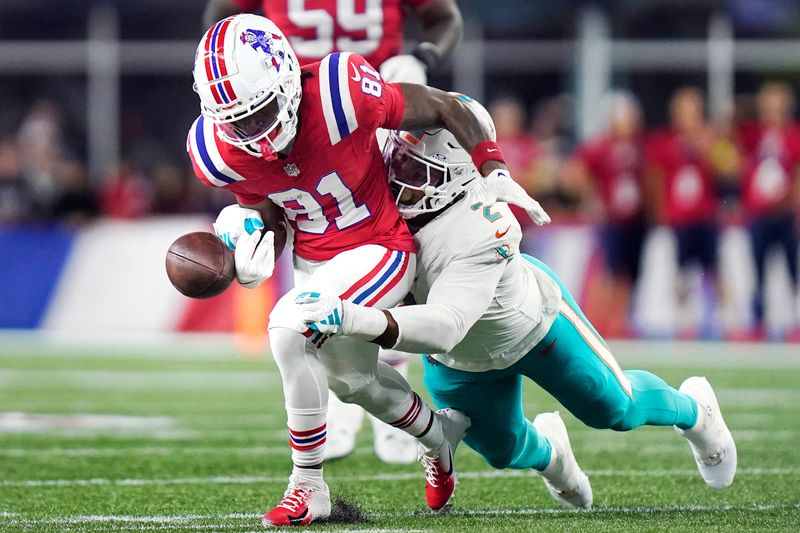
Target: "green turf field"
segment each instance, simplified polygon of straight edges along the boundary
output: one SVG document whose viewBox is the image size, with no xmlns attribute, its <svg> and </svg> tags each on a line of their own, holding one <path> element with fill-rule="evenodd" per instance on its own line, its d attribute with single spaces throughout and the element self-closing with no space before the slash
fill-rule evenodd
<svg viewBox="0 0 800 533">
<path fill-rule="evenodd" d="M 17 338 L 7 342 L 0 338 L 0 531 L 257 531 L 260 515 L 281 497 L 290 468 L 279 377 L 270 359 L 245 360 L 224 343 L 174 344 L 160 348 L 55 348 Z M 578 460 L 591 477 L 596 505 L 592 512 L 567 512 L 557 508 L 539 479 L 524 471 L 493 471 L 472 451 L 462 446 L 456 459 L 461 479 L 451 513 L 439 516 L 425 511 L 421 467 L 382 465 L 371 452 L 370 428 L 364 427 L 355 456 L 326 466 L 326 477 L 333 493 L 356 503 L 364 513 L 361 522 L 323 524 L 310 529 L 365 531 L 526 531 L 800 531 L 800 409 L 800 347 L 771 347 L 629 343 L 612 345 L 623 367 L 652 369 L 675 386 L 687 375 L 705 374 L 714 386 L 739 448 L 739 471 L 733 487 L 721 492 L 706 487 L 698 476 L 686 443 L 669 428 L 644 428 L 628 434 L 590 430 L 563 412 Z M 529 415 L 558 408 L 554 401 L 530 385 L 525 396 Z M 13 415 L 8 413 L 55 415 L 115 415 L 97 419 Z M 419 387 L 421 364 L 412 366 L 412 383 Z"/>
</svg>

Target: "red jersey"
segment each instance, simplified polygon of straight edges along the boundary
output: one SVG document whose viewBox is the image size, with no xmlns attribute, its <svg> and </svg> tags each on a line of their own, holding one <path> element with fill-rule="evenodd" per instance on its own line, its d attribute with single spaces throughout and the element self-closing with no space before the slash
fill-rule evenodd
<svg viewBox="0 0 800 533">
<path fill-rule="evenodd" d="M 364 57 L 371 64 L 378 67 L 389 58 L 402 53 L 404 17 L 403 8 L 405 4 L 416 9 L 431 0 L 233 0 L 244 10 L 253 11 L 260 6 L 266 16 L 274 22 L 287 37 L 301 65 L 319 61 L 331 52 L 344 51 L 356 53 Z"/>
<path fill-rule="evenodd" d="M 396 85 L 384 83 L 377 72 L 360 56 L 347 53 L 335 53 L 314 64 L 302 68 L 302 96 L 299 108 L 300 124 L 294 143 L 287 157 L 268 161 L 218 139 L 216 125 L 201 115 L 193 124 L 188 137 L 187 148 L 197 177 L 207 185 L 225 188 L 233 192 L 241 204 L 254 205 L 268 198 L 283 209 L 294 232 L 294 253 L 305 259 L 315 261 L 328 260 L 343 251 L 367 244 L 378 244 L 393 250 L 411 252 L 415 250 L 412 237 L 397 210 L 389 189 L 386 169 L 375 136 L 377 128 L 397 129 L 402 118 L 404 107 L 403 94 Z"/>
<path fill-rule="evenodd" d="M 665 204 L 663 208 L 667 223 L 672 226 L 680 226 L 692 223 L 712 220 L 715 215 L 715 194 L 713 174 L 703 154 L 683 140 L 679 134 L 670 130 L 664 130 L 653 134 L 646 144 L 646 161 L 648 166 L 654 169 L 662 175 L 663 193 L 662 197 Z"/>
<path fill-rule="evenodd" d="M 739 133 L 740 142 L 745 152 L 744 176 L 742 189 L 743 203 L 748 214 L 757 215 L 765 213 L 778 203 L 782 202 L 791 191 L 792 182 L 800 164 L 800 128 L 795 124 L 787 124 L 780 128 L 772 128 L 759 124 L 750 124 L 742 127 Z"/>
<path fill-rule="evenodd" d="M 624 223 L 640 218 L 643 214 L 644 148 L 640 139 L 617 139 L 610 135 L 604 135 L 589 141 L 578 149 L 577 157 L 586 167 L 595 183 L 609 222 Z"/>
</svg>

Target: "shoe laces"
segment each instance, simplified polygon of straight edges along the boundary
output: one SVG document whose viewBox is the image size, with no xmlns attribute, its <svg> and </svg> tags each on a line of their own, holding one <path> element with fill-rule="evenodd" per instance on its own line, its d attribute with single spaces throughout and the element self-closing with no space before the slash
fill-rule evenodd
<svg viewBox="0 0 800 533">
<path fill-rule="evenodd" d="M 426 480 L 429 485 L 435 488 L 439 488 L 440 472 L 440 465 L 437 456 L 436 458 L 432 458 L 424 454 L 420 454 L 419 459 L 425 470 Z"/>
<path fill-rule="evenodd" d="M 277 507 L 281 507 L 293 512 L 299 512 L 301 506 L 303 506 L 308 496 L 308 491 L 302 488 L 290 486 L 285 492 L 283 497 Z"/>
</svg>

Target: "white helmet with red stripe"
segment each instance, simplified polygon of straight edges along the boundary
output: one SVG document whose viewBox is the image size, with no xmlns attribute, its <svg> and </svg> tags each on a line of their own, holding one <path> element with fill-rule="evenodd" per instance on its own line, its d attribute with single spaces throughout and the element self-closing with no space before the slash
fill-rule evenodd
<svg viewBox="0 0 800 533">
<path fill-rule="evenodd" d="M 266 18 L 250 14 L 241 14 L 219 21 L 206 32 L 198 46 L 193 73 L 196 91 L 200 97 L 202 114 L 216 124 L 219 137 L 226 142 L 240 147 L 257 148 L 265 158 L 272 159 L 289 144 L 296 134 L 298 119 L 297 112 L 301 98 L 300 65 L 286 38 L 274 23 Z"/>
</svg>

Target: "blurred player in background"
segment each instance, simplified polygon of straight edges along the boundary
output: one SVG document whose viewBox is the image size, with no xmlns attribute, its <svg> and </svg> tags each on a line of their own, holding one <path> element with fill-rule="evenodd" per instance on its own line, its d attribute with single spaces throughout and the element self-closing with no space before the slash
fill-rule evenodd
<svg viewBox="0 0 800 533">
<path fill-rule="evenodd" d="M 765 267 L 768 252 L 773 247 L 782 248 L 786 256 L 788 269 L 792 283 L 792 325 L 795 329 L 789 333 L 790 337 L 798 337 L 798 322 L 794 302 L 798 285 L 797 257 L 798 241 L 795 213 L 797 206 L 793 201 L 800 197 L 800 126 L 792 120 L 795 102 L 791 88 L 786 83 L 766 83 L 757 95 L 757 122 L 743 125 L 740 130 L 740 141 L 745 153 L 744 179 L 742 188 L 743 204 L 750 234 L 756 268 L 756 288 L 753 307 L 758 339 L 766 336 L 764 325 L 764 305 Z"/>
<path fill-rule="evenodd" d="M 378 67 L 383 78 L 390 82 L 426 83 L 428 73 L 434 70 L 452 51 L 462 35 L 462 19 L 455 0 L 363 0 L 364 12 L 357 12 L 355 0 L 208 0 L 203 21 L 206 28 L 224 17 L 245 11 L 251 12 L 259 8 L 286 34 L 302 65 L 318 61 L 330 53 L 338 51 L 351 52 L 361 55 L 374 67 Z M 421 40 L 410 54 L 403 54 L 404 8 L 409 8 L 420 22 L 422 29 Z"/>
<path fill-rule="evenodd" d="M 527 191 L 533 191 L 536 187 L 536 163 L 540 150 L 537 142 L 533 135 L 526 130 L 526 110 L 519 100 L 511 96 L 506 96 L 495 100 L 487 107 L 496 128 L 497 142 L 503 149 L 503 153 L 509 170 L 514 179 L 518 183 Z"/>
<path fill-rule="evenodd" d="M 378 68 L 384 81 L 426 84 L 429 73 L 435 70 L 444 59 L 448 57 L 461 37 L 463 25 L 461 15 L 455 0 L 363 0 L 363 11 L 357 11 L 356 0 L 208 0 L 203 19 L 205 29 L 220 19 L 241 12 L 252 12 L 260 8 L 287 36 L 301 66 L 318 61 L 330 53 L 338 51 L 360 54 L 370 64 Z M 332 459 L 348 456 L 354 450 L 357 434 L 362 424 L 364 411 L 356 404 L 345 404 L 331 394 L 329 409 L 328 444 L 325 458 Z M 383 462 L 404 464 L 413 463 L 416 458 L 416 443 L 403 432 L 389 426 L 372 417 L 375 453 Z M 411 54 L 403 54 L 403 34 L 406 8 L 419 20 L 422 31 L 420 39 Z M 381 359 L 407 377 L 407 354 L 394 351 L 381 351 Z M 378 137 L 381 147 L 385 139 L 385 132 L 379 129 Z"/>
<path fill-rule="evenodd" d="M 718 229 L 716 220 L 717 204 L 715 181 L 709 158 L 713 134 L 704 117 L 704 94 L 697 88 L 682 88 L 674 94 L 670 103 L 670 128 L 654 132 L 647 141 L 646 150 L 647 177 L 646 181 L 647 205 L 655 222 L 673 229 L 677 242 L 678 265 L 684 274 L 679 292 L 680 308 L 679 334 L 684 337 L 697 337 L 697 322 L 691 314 L 684 311 L 688 294 L 688 285 L 685 278 L 686 268 L 697 262 L 712 281 L 709 286 L 716 291 L 716 300 L 723 295 L 718 283 L 717 268 Z"/>
<path fill-rule="evenodd" d="M 378 360 L 378 347 L 353 337 L 329 339 L 305 325 L 295 312 L 294 300 L 305 286 L 316 286 L 358 303 L 386 307 L 398 304 L 408 292 L 415 272 L 415 244 L 390 195 L 385 165 L 374 135 L 377 129 L 448 127 L 460 132 L 459 141 L 467 147 L 484 175 L 495 169 L 500 155 L 491 130 L 458 96 L 417 84 L 388 84 L 360 55 L 335 52 L 301 69 L 286 39 L 272 21 L 255 15 L 238 15 L 221 20 L 206 32 L 198 47 L 193 75 L 203 111 L 191 128 L 186 145 L 197 177 L 208 186 L 227 188 L 240 202 L 223 210 L 215 224 L 215 232 L 235 250 L 236 276 L 241 285 L 253 289 L 269 278 L 286 239 L 285 220 L 289 222 L 294 238 L 295 288 L 279 300 L 269 317 L 270 347 L 282 376 L 294 468 L 284 498 L 263 518 L 264 525 L 304 525 L 330 516 L 330 495 L 321 472 L 326 440 L 328 386 L 345 402 L 359 404 L 375 416 L 420 440 L 419 458 L 426 470 L 426 499 L 430 508 L 438 510 L 449 501 L 455 486 L 453 453 L 469 421 L 459 412 L 433 413 L 398 372 Z"/>
<path fill-rule="evenodd" d="M 608 131 L 578 147 L 574 157 L 577 163 L 574 167 L 578 179 L 591 185 L 596 192 L 592 197 L 599 197 L 603 210 L 602 244 L 608 279 L 602 284 L 603 290 L 602 300 L 606 320 L 600 330 L 610 337 L 630 336 L 629 325 L 629 307 L 632 290 L 638 278 L 641 256 L 646 230 L 644 215 L 644 147 L 641 112 L 638 103 L 630 93 L 618 92 L 607 97 Z"/>
<path fill-rule="evenodd" d="M 678 392 L 653 373 L 640 370 L 622 371 L 602 337 L 598 335 L 560 279 L 542 262 L 518 252 L 522 230 L 505 203 L 486 204 L 485 187 L 516 190 L 522 206 L 526 195 L 505 171 L 496 171 L 481 181 L 468 153 L 461 148 L 449 131 L 401 132 L 387 147 L 393 191 L 402 214 L 407 218 L 419 248 L 418 272 L 412 291 L 419 304 L 386 310 L 362 307 L 325 293 L 297 301 L 306 322 L 332 334 L 363 334 L 367 323 L 382 322 L 384 329 L 373 341 L 385 346 L 431 354 L 425 358 L 425 384 L 437 404 L 463 410 L 473 421 L 464 440 L 496 468 L 537 469 L 555 500 L 568 507 L 589 508 L 592 504 L 592 487 L 575 460 L 564 424 L 557 413 L 539 414 L 532 423 L 525 418 L 522 403 L 522 376 L 528 377 L 552 395 L 573 414 L 590 427 L 628 431 L 644 425 L 673 426 L 688 440 L 701 476 L 711 487 L 723 489 L 732 483 L 737 460 L 735 443 L 721 415 L 713 390 L 704 377 L 687 378 Z M 531 198 L 526 209 L 538 225 L 550 220 Z M 334 312 L 343 317 L 333 325 L 324 319 Z"/>
</svg>

